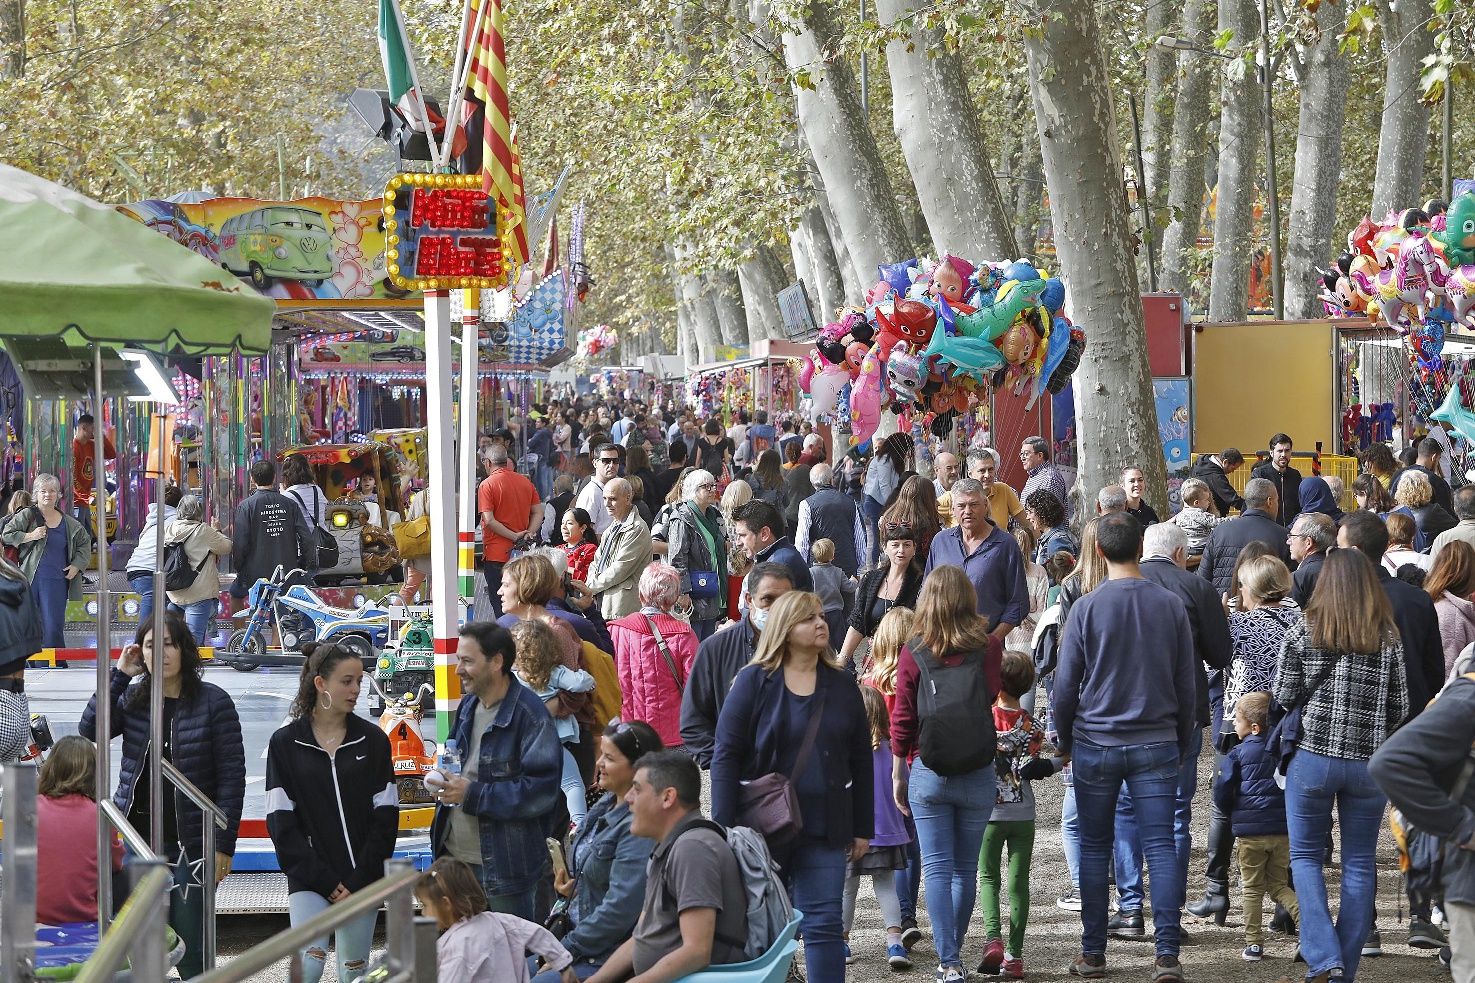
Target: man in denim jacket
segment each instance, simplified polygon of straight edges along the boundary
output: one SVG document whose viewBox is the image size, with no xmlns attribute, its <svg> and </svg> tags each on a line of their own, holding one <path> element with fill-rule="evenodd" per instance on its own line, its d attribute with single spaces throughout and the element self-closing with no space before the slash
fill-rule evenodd
<svg viewBox="0 0 1475 983">
<path fill-rule="evenodd" d="M 435 855 L 451 855 L 473 867 L 486 893 L 490 910 L 535 921 L 537 886 L 551 877 L 550 859 L 545 844 L 549 821 L 561 798 L 562 755 L 552 718 L 542 701 L 511 673 L 516 650 L 509 631 L 491 622 L 472 622 L 462 626 L 457 651 L 457 675 L 464 691 L 451 732 L 462 754 L 463 771 L 436 785 L 437 809 L 430 834 Z"/>
</svg>

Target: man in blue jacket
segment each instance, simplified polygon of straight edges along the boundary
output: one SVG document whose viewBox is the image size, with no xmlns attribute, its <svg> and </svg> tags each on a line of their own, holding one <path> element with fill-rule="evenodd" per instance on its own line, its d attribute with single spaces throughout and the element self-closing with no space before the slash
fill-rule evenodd
<svg viewBox="0 0 1475 983">
<path fill-rule="evenodd" d="M 562 753 L 551 715 L 538 697 L 511 673 L 516 650 L 510 632 L 491 622 L 469 622 L 460 629 L 456 671 L 464 693 L 451 732 L 462 754 L 462 772 L 449 778 L 436 792 L 437 808 L 430 834 L 435 855 L 449 854 L 471 866 L 485 890 L 490 910 L 536 921 L 537 887 L 551 878 L 550 856 L 545 844 L 550 818 L 561 798 Z"/>
<path fill-rule="evenodd" d="M 1193 636 L 1183 601 L 1174 593 L 1144 578 L 1138 564 L 1142 535 L 1141 523 L 1127 513 L 1111 513 L 1098 519 L 1096 549 L 1108 566 L 1108 580 L 1073 604 L 1062 636 L 1053 697 L 1061 756 L 1072 764 L 1081 838 L 1080 889 L 1082 904 L 1082 954 L 1070 965 L 1071 975 L 1097 979 L 1106 975 L 1105 948 L 1108 930 L 1107 865 L 1113 844 L 1116 802 L 1123 783 L 1130 789 L 1142 846 L 1149 866 L 1156 949 L 1153 983 L 1183 983 L 1179 926 L 1186 885 L 1173 836 L 1180 767 L 1198 732 Z"/>
</svg>

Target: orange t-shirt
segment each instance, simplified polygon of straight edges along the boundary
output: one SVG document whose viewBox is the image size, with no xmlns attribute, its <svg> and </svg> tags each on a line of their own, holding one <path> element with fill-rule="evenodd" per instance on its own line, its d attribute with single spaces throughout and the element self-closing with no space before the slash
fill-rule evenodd
<svg viewBox="0 0 1475 983">
<path fill-rule="evenodd" d="M 541 501 L 531 481 L 507 465 L 492 471 L 477 488 L 478 514 L 491 512 L 495 519 L 512 530 L 527 530 L 531 507 Z M 485 561 L 504 563 L 510 559 L 513 541 L 492 531 L 490 527 L 483 522 L 483 557 Z"/>
<path fill-rule="evenodd" d="M 72 470 L 74 503 L 81 505 L 90 505 L 93 501 L 95 490 L 95 444 L 93 440 L 74 439 L 72 443 Z M 110 439 L 104 435 L 104 460 L 113 460 L 116 456 L 115 449 Z"/>
</svg>

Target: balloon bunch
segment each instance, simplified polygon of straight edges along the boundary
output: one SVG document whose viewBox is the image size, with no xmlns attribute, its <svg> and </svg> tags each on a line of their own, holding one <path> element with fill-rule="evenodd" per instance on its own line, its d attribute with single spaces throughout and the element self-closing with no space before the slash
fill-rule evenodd
<svg viewBox="0 0 1475 983">
<path fill-rule="evenodd" d="M 618 333 L 606 324 L 601 324 L 581 330 L 578 335 L 577 355 L 581 358 L 590 358 L 598 355 L 614 347 L 619 342 Z"/>
<path fill-rule="evenodd" d="M 878 267 L 878 281 L 867 291 L 863 304 L 843 311 L 820 331 L 816 345 L 799 367 L 798 386 L 811 397 L 810 414 L 815 419 L 848 413 L 853 444 L 864 445 L 877 430 L 883 406 L 897 413 L 931 414 L 930 430 L 940 437 L 950 432 L 954 420 L 987 395 L 990 386 L 1010 386 L 1017 395 L 1028 391 L 1031 408 L 1044 392 L 1058 393 L 1068 382 L 1085 348 L 1085 333 L 1062 314 L 1066 289 L 1058 278 L 1047 277 L 1029 262 L 975 264 L 946 254 L 938 261 L 912 259 Z M 840 406 L 846 385 L 849 389 L 847 407 Z"/>
<path fill-rule="evenodd" d="M 1475 415 L 1460 405 L 1460 388 L 1450 386 L 1450 371 L 1442 355 L 1447 334 L 1457 326 L 1475 329 L 1475 194 L 1467 193 L 1457 196 L 1446 213 L 1432 216 L 1422 208 L 1411 208 L 1387 215 L 1381 225 L 1365 216 L 1347 238 L 1347 248 L 1330 269 L 1318 270 L 1323 306 L 1332 317 L 1366 316 L 1398 331 L 1403 338 L 1411 372 L 1410 393 L 1421 412 L 1452 424 L 1468 437 L 1475 437 Z"/>
</svg>

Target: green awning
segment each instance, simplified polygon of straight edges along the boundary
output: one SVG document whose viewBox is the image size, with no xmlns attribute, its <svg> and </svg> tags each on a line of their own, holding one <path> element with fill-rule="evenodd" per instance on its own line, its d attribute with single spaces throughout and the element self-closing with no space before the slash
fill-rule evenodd
<svg viewBox="0 0 1475 983">
<path fill-rule="evenodd" d="M 270 345 L 274 303 L 202 257 L 159 232 L 81 194 L 18 169 L 0 164 L 0 238 L 6 258 L 0 264 L 0 338 L 16 356 L 61 364 L 86 352 L 90 341 L 109 346 L 143 348 L 162 354 L 266 353 Z"/>
</svg>

